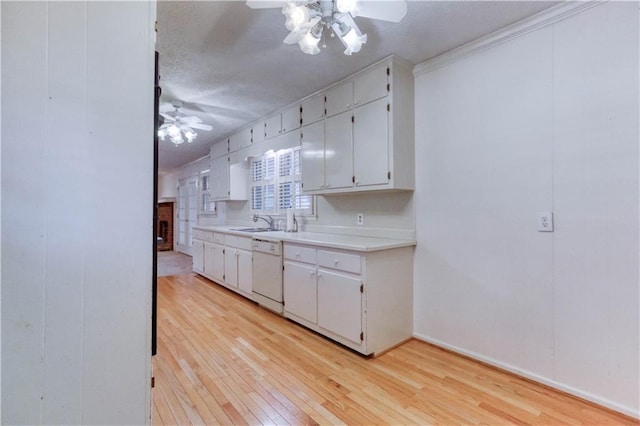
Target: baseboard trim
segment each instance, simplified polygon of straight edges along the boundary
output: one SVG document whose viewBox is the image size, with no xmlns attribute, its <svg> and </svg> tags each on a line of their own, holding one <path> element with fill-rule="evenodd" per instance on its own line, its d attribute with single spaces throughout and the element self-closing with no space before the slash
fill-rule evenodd
<svg viewBox="0 0 640 426">
<path fill-rule="evenodd" d="M 604 408 L 629 417 L 631 419 L 636 420 L 640 419 L 640 412 L 607 399 L 589 393 L 528 371 L 516 367 L 485 356 L 444 342 L 418 333 L 414 333 L 415 339 L 451 352 L 488 366 L 505 372 L 543 385 L 594 405 L 600 408 Z"/>
</svg>

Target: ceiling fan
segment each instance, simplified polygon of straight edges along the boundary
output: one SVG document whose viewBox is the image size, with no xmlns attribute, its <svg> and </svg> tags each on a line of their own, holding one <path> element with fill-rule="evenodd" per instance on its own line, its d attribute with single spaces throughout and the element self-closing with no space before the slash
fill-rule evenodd
<svg viewBox="0 0 640 426">
<path fill-rule="evenodd" d="M 282 7 L 282 12 L 286 18 L 285 26 L 291 33 L 282 41 L 287 44 L 297 44 L 304 53 L 314 55 L 320 52 L 319 42 L 322 38 L 325 29 L 329 32 L 331 38 L 338 37 L 345 47 L 344 55 L 350 55 L 358 52 L 367 40 L 367 35 L 362 33 L 352 18 L 356 16 L 393 22 L 400 22 L 407 13 L 407 5 L 406 0 L 246 0 L 247 6 L 254 9 Z"/>
<path fill-rule="evenodd" d="M 162 104 L 160 114 L 162 123 L 158 131 L 158 135 L 162 141 L 168 136 L 176 146 L 185 142 L 185 140 L 189 143 L 193 142 L 197 137 L 197 133 L 194 129 L 209 131 L 213 128 L 211 125 L 203 124 L 202 120 L 196 116 L 185 116 L 181 114 L 182 102 L 174 99 L 170 104 Z"/>
</svg>

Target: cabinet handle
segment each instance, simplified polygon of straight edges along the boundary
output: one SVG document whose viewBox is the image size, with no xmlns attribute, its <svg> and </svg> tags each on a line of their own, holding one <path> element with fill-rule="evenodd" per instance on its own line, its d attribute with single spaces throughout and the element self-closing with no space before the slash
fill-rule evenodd
<svg viewBox="0 0 640 426">
<path fill-rule="evenodd" d="M 346 108 L 350 108 L 351 106 L 351 104 L 347 104 L 346 107 Z"/>
<path fill-rule="evenodd" d="M 338 266 L 339 265 L 339 261 L 340 260 L 336 259 L 334 261 L 334 266 Z"/>
<path fill-rule="evenodd" d="M 301 257 L 300 254 L 301 253 L 297 253 L 296 252 L 295 257 L 299 259 Z"/>
<path fill-rule="evenodd" d="M 315 276 L 315 272 L 313 271 L 310 272 L 310 277 L 314 277 Z"/>
<path fill-rule="evenodd" d="M 354 100 L 354 105 L 357 105 L 358 103 L 357 99 L 355 102 Z"/>
<path fill-rule="evenodd" d="M 318 279 L 322 278 L 322 274 L 320 273 L 318 273 L 317 277 Z"/>
</svg>

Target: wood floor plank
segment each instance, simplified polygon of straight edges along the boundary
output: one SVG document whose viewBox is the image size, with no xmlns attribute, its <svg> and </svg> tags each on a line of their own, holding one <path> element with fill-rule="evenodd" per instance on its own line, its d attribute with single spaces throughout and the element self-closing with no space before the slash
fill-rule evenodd
<svg viewBox="0 0 640 426">
<path fill-rule="evenodd" d="M 638 421 L 535 383 L 417 340 L 412 340 L 376 358 L 366 358 L 292 322 L 285 319 L 228 290 L 194 274 L 159 278 L 158 289 L 158 355 L 154 357 L 153 424 L 292 425 L 369 425 L 378 424 L 515 425 L 640 425 Z"/>
</svg>

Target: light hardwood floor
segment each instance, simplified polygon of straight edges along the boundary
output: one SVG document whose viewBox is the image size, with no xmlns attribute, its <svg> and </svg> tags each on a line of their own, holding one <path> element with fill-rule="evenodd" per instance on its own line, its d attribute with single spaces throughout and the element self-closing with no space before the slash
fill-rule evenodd
<svg viewBox="0 0 640 426">
<path fill-rule="evenodd" d="M 595 406 L 548 388 L 494 369 L 419 341 L 413 340 L 375 359 L 363 357 L 276 315 L 237 295 L 195 274 L 159 278 L 158 353 L 154 358 L 153 424 L 222 424 L 361 425 L 384 424 L 402 425 L 417 424 L 471 424 L 638 425 L 638 421 Z"/>
</svg>

